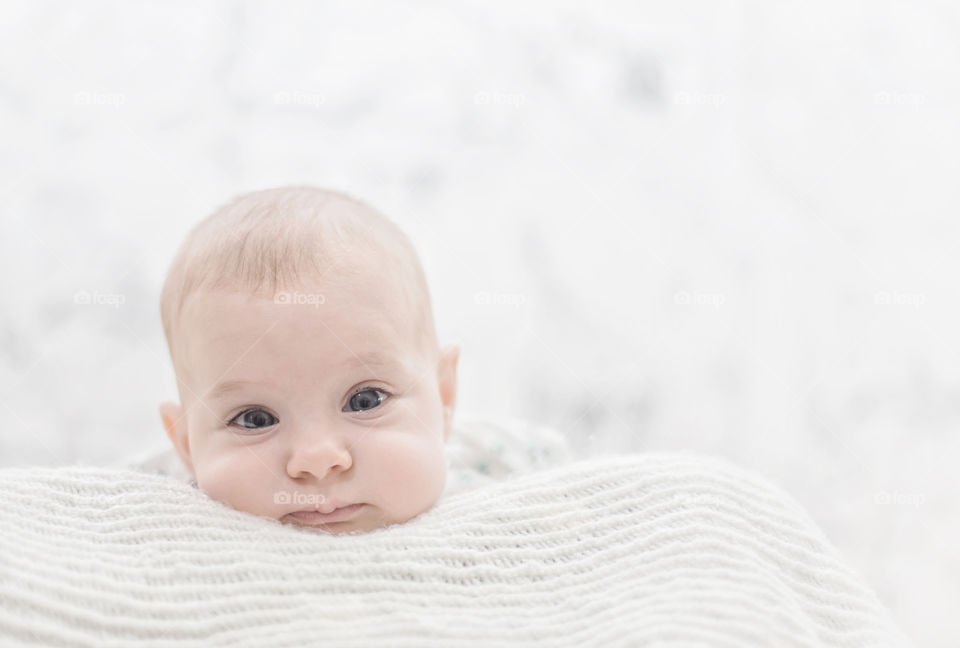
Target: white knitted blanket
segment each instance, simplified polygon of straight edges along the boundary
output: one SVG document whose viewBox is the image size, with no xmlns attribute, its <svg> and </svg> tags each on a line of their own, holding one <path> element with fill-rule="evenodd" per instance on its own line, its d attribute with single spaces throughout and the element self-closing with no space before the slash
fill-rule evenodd
<svg viewBox="0 0 960 648">
<path fill-rule="evenodd" d="M 789 496 L 765 481 L 724 461 L 680 454 L 653 454 L 594 458 L 555 466 L 447 494 L 430 510 L 411 521 L 360 535 L 333 536 L 233 510 L 174 477 L 131 470 L 82 466 L 0 470 L 0 646 L 413 646 L 909 646 L 871 590 L 864 586 L 806 514 Z"/>
</svg>

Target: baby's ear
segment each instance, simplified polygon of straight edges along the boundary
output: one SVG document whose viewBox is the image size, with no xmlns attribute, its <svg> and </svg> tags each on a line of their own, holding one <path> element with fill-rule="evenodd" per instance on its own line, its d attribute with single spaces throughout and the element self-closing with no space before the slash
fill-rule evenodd
<svg viewBox="0 0 960 648">
<path fill-rule="evenodd" d="M 444 428 L 444 439 L 448 440 L 451 430 L 456 401 L 457 385 L 457 367 L 461 348 L 456 344 L 448 344 L 441 349 L 438 367 L 438 382 L 440 395 L 443 408 Z"/>
<path fill-rule="evenodd" d="M 187 431 L 187 422 L 182 407 L 175 403 L 167 401 L 160 404 L 159 411 L 165 429 L 181 460 L 190 472 L 193 473 L 192 461 L 190 456 L 189 441 Z"/>
</svg>

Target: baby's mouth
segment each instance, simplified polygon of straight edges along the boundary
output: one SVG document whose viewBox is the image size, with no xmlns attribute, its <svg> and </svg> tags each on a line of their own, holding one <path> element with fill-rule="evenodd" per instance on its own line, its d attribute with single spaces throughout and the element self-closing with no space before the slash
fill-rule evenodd
<svg viewBox="0 0 960 648">
<path fill-rule="evenodd" d="M 290 513 L 283 516 L 282 520 L 292 521 L 298 524 L 310 526 L 322 525 L 331 523 L 348 521 L 357 516 L 367 504 L 359 503 L 338 508 L 328 513 L 321 513 L 313 509 L 307 509 Z"/>
</svg>

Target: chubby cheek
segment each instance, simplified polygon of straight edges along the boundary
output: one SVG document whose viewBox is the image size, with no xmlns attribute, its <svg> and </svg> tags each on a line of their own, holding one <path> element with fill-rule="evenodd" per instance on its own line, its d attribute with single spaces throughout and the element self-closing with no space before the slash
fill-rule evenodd
<svg viewBox="0 0 960 648">
<path fill-rule="evenodd" d="M 377 447 L 367 447 L 357 461 L 362 459 L 366 465 L 362 473 L 369 479 L 368 488 L 372 494 L 371 502 L 379 506 L 391 524 L 404 522 L 430 509 L 442 494 L 446 481 L 446 459 L 442 439 L 421 436 L 415 437 L 411 436 Z"/>
<path fill-rule="evenodd" d="M 236 509 L 258 515 L 274 517 L 274 511 L 277 507 L 274 501 L 274 489 L 272 485 L 276 480 L 271 472 L 267 458 L 260 458 L 256 449 L 243 447 L 215 449 L 201 454 L 194 461 L 194 469 L 197 486 L 209 496 L 222 502 Z"/>
</svg>

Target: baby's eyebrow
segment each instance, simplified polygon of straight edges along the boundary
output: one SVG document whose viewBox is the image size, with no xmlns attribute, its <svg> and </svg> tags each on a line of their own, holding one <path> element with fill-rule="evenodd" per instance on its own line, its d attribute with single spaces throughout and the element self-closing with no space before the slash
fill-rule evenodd
<svg viewBox="0 0 960 648">
<path fill-rule="evenodd" d="M 370 352 L 364 354 L 356 355 L 352 355 L 344 361 L 343 366 L 359 366 L 398 367 L 403 365 L 398 360 L 391 355 L 380 352 Z"/>
<path fill-rule="evenodd" d="M 219 383 L 209 390 L 207 397 L 211 399 L 215 399 L 221 397 L 246 385 L 253 384 L 251 381 L 241 380 L 230 380 Z"/>
<path fill-rule="evenodd" d="M 357 367 L 403 368 L 403 364 L 391 355 L 386 355 L 379 352 L 373 352 L 360 355 L 352 355 L 341 364 L 342 368 Z M 247 385 L 256 384 L 256 381 L 233 379 L 223 381 L 217 384 L 208 391 L 207 398 L 214 399 L 222 397 L 230 392 L 235 391 Z"/>
</svg>

